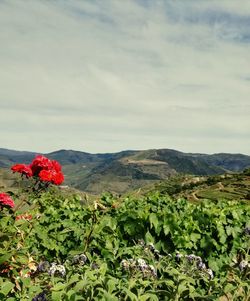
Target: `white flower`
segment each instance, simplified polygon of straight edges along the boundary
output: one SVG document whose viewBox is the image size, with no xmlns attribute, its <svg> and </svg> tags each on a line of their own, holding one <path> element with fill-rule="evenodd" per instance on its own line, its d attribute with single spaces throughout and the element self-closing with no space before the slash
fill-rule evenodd
<svg viewBox="0 0 250 301">
<path fill-rule="evenodd" d="M 57 265 L 57 264 L 53 262 L 51 265 L 51 268 L 50 266 L 48 273 L 50 274 L 48 275 L 55 276 L 53 275 L 57 274 L 63 277 L 66 275 L 66 271 L 64 266 L 62 265 Z"/>
<path fill-rule="evenodd" d="M 207 269 L 207 271 L 206 271 L 210 278 L 211 279 L 215 278 L 214 277 L 213 272 L 211 269 Z"/>
<path fill-rule="evenodd" d="M 139 258 L 137 261 L 138 267 L 143 270 L 143 269 L 147 268 L 147 265 L 144 259 Z"/>
<path fill-rule="evenodd" d="M 148 265 L 148 267 L 152 275 L 155 277 L 157 276 L 157 273 L 155 267 L 152 265 Z"/>
<path fill-rule="evenodd" d="M 200 261 L 197 265 L 197 268 L 201 270 L 206 270 L 206 266 L 205 263 L 201 262 Z"/>
<path fill-rule="evenodd" d="M 246 260 L 242 260 L 239 265 L 239 270 L 240 268 L 241 272 L 249 266 L 248 262 Z"/>
<path fill-rule="evenodd" d="M 121 261 L 122 268 L 126 270 L 128 270 L 130 265 L 129 261 L 128 261 L 124 259 Z"/>
</svg>

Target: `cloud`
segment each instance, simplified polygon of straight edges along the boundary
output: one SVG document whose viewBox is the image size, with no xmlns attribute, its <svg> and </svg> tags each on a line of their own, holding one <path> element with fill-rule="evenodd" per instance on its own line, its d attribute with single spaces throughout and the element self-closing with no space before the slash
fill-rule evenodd
<svg viewBox="0 0 250 301">
<path fill-rule="evenodd" d="M 43 1 L 39 0 L 25 1 L 12 0 L 0 2 L 0 112 L 0 131 L 2 147 L 40 151 L 50 151 L 61 148 L 67 148 L 96 152 L 163 147 L 195 152 L 241 152 L 250 154 L 249 142 L 249 80 L 250 75 L 247 67 L 250 59 L 250 6 L 247 2 L 239 3 L 232 1 L 179 1 L 158 1 L 134 0 L 122 1 L 110 0 L 80 1 L 76 0 L 62 1 Z"/>
</svg>

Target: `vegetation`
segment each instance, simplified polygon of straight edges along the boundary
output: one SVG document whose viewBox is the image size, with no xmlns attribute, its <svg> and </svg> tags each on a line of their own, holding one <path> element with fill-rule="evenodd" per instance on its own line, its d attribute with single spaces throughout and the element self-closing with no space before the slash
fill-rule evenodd
<svg viewBox="0 0 250 301">
<path fill-rule="evenodd" d="M 68 301 L 79 300 L 132 300 L 250 300 L 250 265 L 249 261 L 250 235 L 250 212 L 249 203 L 245 200 L 209 200 L 201 199 L 197 202 L 189 202 L 185 197 L 176 197 L 173 189 L 170 196 L 165 192 L 158 190 L 152 190 L 140 195 L 117 198 L 110 194 L 105 194 L 97 200 L 85 204 L 78 195 L 65 195 L 59 188 L 49 185 L 43 185 L 44 190 L 31 188 L 22 193 L 16 192 L 11 195 L 17 205 L 13 208 L 1 205 L 0 216 L 0 300 L 14 301 L 19 300 L 64 300 Z M 243 178 L 238 177 L 238 184 L 249 177 L 246 171 Z M 206 180 L 214 186 L 214 179 Z"/>
</svg>

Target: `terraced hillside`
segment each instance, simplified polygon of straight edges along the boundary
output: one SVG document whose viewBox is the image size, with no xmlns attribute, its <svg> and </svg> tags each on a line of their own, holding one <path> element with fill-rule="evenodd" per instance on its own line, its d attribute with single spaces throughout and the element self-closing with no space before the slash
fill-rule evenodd
<svg viewBox="0 0 250 301">
<path fill-rule="evenodd" d="M 173 177 L 165 181 L 162 181 L 154 185 L 143 188 L 133 193 L 145 194 L 157 192 L 163 195 L 167 194 L 176 198 L 183 197 L 191 201 L 195 202 L 204 199 L 214 200 L 215 201 L 219 199 L 232 200 L 250 200 L 250 169 L 246 169 L 244 172 L 238 173 L 227 173 L 222 175 L 206 176 L 179 176 Z"/>
</svg>

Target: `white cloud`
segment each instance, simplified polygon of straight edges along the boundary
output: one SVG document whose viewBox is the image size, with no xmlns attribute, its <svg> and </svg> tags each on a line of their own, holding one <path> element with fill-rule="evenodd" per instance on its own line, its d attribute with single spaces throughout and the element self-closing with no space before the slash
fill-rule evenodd
<svg viewBox="0 0 250 301">
<path fill-rule="evenodd" d="M 0 1 L 0 131 L 2 147 L 43 151 L 50 151 L 61 148 L 67 148 L 96 152 L 165 147 L 195 152 L 241 152 L 250 154 L 249 142 L 250 134 L 249 129 L 249 83 L 250 73 L 247 68 L 250 58 L 250 6 L 249 2 L 239 3 L 232 1 L 179 1 L 111 0 L 87 1 L 71 0 L 67 1 L 23 0 Z"/>
</svg>

